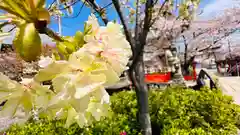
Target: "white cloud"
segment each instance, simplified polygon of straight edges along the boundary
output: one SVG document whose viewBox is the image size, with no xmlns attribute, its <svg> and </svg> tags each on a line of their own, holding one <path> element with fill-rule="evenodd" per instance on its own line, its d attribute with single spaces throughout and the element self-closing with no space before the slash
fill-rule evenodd
<svg viewBox="0 0 240 135">
<path fill-rule="evenodd" d="M 211 3 L 210 3 L 203 8 L 203 12 L 202 14 L 198 16 L 197 20 L 208 20 L 213 19 L 213 18 L 223 14 L 225 9 L 233 8 L 236 7 L 240 7 L 240 0 L 215 0 Z M 228 37 L 221 40 L 221 44 L 223 44 L 222 50 L 220 51 L 225 51 L 227 47 L 228 50 L 228 39 L 231 43 L 231 45 L 235 46 L 239 46 L 240 38 L 240 32 L 235 32 L 235 33 Z M 176 43 L 179 47 L 180 45 L 180 51 L 183 51 L 184 49 L 183 39 L 179 38 Z"/>
<path fill-rule="evenodd" d="M 54 44 L 51 38 L 50 39 L 47 35 L 43 34 L 40 34 L 41 40 L 42 38 L 42 43 L 45 44 Z M 12 44 L 12 42 L 15 36 L 15 31 L 14 29 L 11 33 L 11 36 L 10 37 L 5 39 L 4 41 L 3 39 L 3 43 L 10 44 Z M 13 28 L 13 26 L 9 25 L 6 26 L 2 28 L 4 29 L 1 29 L 5 32 L 6 32 Z"/>
<path fill-rule="evenodd" d="M 219 15 L 223 13 L 224 10 L 228 8 L 232 8 L 237 6 L 238 8 L 240 5 L 240 0 L 215 0 L 215 1 L 207 5 L 203 8 L 203 15 L 202 13 L 199 17 L 199 19 L 210 19 Z"/>
<path fill-rule="evenodd" d="M 3 43 L 10 44 L 12 44 L 13 39 L 15 36 L 15 31 L 13 31 L 12 30 L 11 35 L 10 37 L 5 39 L 4 41 L 3 39 Z M 9 25 L 6 26 L 1 29 L 5 32 L 7 32 L 13 28 L 13 26 Z"/>
<path fill-rule="evenodd" d="M 52 44 L 51 45 L 55 43 L 51 40 L 53 39 L 44 34 L 40 34 L 41 40 L 42 38 L 42 43 L 45 44 L 50 44 L 48 45 Z"/>
</svg>

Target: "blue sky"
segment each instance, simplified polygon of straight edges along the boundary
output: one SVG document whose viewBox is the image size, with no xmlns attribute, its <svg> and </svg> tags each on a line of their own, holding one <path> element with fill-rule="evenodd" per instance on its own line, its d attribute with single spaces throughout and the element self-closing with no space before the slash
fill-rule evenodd
<svg viewBox="0 0 240 135">
<path fill-rule="evenodd" d="M 219 15 L 224 12 L 222 12 L 222 11 L 228 8 L 238 7 L 238 9 L 240 5 L 240 1 L 238 0 L 209 0 L 210 2 L 204 6 L 204 13 L 198 17 L 201 19 L 208 19 L 215 16 Z"/>
<path fill-rule="evenodd" d="M 239 1 L 237 2 L 237 0 L 201 0 L 200 6 L 199 8 L 204 11 L 203 12 L 198 18 L 203 19 L 210 19 L 215 15 L 220 13 L 224 8 L 228 8 L 234 6 L 232 5 L 237 5 L 236 3 L 240 3 Z M 63 18 L 62 27 L 62 32 L 64 36 L 71 36 L 75 34 L 75 32 L 79 30 L 82 31 L 84 26 L 84 23 L 87 19 L 91 11 L 89 8 L 85 7 L 83 7 L 81 14 L 76 18 Z M 118 18 L 116 14 L 115 9 L 111 7 L 112 8 L 107 9 L 108 14 L 107 15 L 110 20 L 115 20 Z M 52 39 L 45 35 L 41 35 L 42 40 L 45 45 L 45 43 L 52 44 Z M 56 19 L 55 21 L 53 20 L 50 25 L 49 27 L 53 29 L 53 30 L 57 32 L 58 30 L 58 25 Z M 112 0 L 95 0 L 102 6 L 107 5 Z M 4 40 L 5 41 L 2 42 L 11 44 L 15 34 L 14 30 L 12 33 L 13 36 Z M 81 6 L 81 3 L 78 3 L 75 7 L 74 5 L 75 14 L 78 12 Z M 47 0 L 47 4 L 51 3 L 54 0 Z M 7 27 L 4 31 L 8 31 L 11 27 Z M 134 0 L 130 0 L 132 1 Z"/>
<path fill-rule="evenodd" d="M 76 18 L 63 18 L 62 23 L 62 33 L 64 36 L 69 35 L 71 36 L 75 34 L 76 31 L 81 30 L 81 31 L 83 30 L 84 22 L 88 19 L 88 15 L 91 13 L 91 9 L 87 7 L 83 7 L 83 8 L 80 15 Z M 118 18 L 114 8 L 111 5 L 111 7 L 107 9 L 107 15 L 110 21 L 111 20 L 115 20 Z M 204 9 L 208 4 L 213 3 L 217 0 L 202 0 L 200 5 L 200 9 Z M 50 26 L 50 28 L 54 29 L 54 31 L 58 31 L 58 27 L 57 20 L 53 20 Z M 112 0 L 97 0 L 97 4 L 98 3 L 102 6 L 107 5 Z M 77 14 L 78 13 L 80 8 L 82 4 L 81 2 L 74 6 L 74 12 L 73 16 Z M 51 3 L 54 0 L 47 0 L 47 4 Z M 101 21 L 100 19 L 100 23 L 102 23 Z M 102 2 L 103 1 L 105 2 Z"/>
<path fill-rule="evenodd" d="M 65 37 L 65 35 L 70 35 L 70 36 L 74 35 L 76 31 L 80 30 L 82 31 L 84 26 L 84 22 L 87 20 L 89 15 L 90 15 L 91 11 L 91 9 L 87 7 L 84 6 L 80 14 L 77 18 L 63 18 L 62 21 L 62 33 Z M 111 5 L 108 9 L 107 7 L 107 18 L 108 16 L 109 20 L 113 20 L 117 19 L 117 16 L 115 11 L 114 13 L 114 9 Z M 73 8 L 74 8 L 74 12 L 73 16 L 74 16 L 78 13 L 80 8 L 81 8 L 82 4 L 82 2 L 78 2 Z M 112 1 L 110 0 L 96 0 L 99 4 L 100 6 L 104 6 L 110 3 Z M 57 20 L 53 20 L 50 26 L 50 27 L 56 31 L 58 31 L 58 27 Z M 47 4 L 51 3 L 54 0 L 47 0 Z M 99 22 L 102 23 L 102 21 Z M 105 2 L 100 2 L 103 1 Z"/>
</svg>

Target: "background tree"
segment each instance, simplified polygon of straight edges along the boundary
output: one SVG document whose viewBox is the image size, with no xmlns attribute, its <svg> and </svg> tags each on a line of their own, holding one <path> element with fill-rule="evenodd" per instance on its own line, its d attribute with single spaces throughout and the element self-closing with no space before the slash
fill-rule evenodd
<svg viewBox="0 0 240 135">
<path fill-rule="evenodd" d="M 184 64 L 186 64 L 186 69 L 188 66 L 189 60 L 191 57 L 195 57 L 196 55 L 200 53 L 207 56 L 206 58 L 210 58 L 208 57 L 213 56 L 216 58 L 216 54 L 221 52 L 223 54 L 222 48 L 227 47 L 228 45 L 222 42 L 224 40 L 234 34 L 238 32 L 240 25 L 239 15 L 240 15 L 239 8 L 231 8 L 224 10 L 223 14 L 217 16 L 216 18 L 208 20 L 197 20 L 193 21 L 191 26 L 189 30 L 182 33 L 182 39 L 184 43 Z"/>
</svg>

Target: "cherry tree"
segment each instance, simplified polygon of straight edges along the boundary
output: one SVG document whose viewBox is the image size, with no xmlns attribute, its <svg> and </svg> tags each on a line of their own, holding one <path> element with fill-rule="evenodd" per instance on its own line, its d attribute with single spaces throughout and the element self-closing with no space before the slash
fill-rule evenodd
<svg viewBox="0 0 240 135">
<path fill-rule="evenodd" d="M 220 15 L 212 19 L 208 20 L 194 20 L 190 26 L 189 30 L 181 34 L 180 38 L 182 38 L 184 45 L 184 64 L 186 65 L 186 69 L 188 68 L 189 64 L 189 59 L 193 58 L 197 55 L 204 55 L 208 56 L 205 58 L 207 58 L 212 55 L 216 58 L 216 54 L 220 51 L 222 47 L 227 46 L 221 42 L 233 34 L 237 32 L 240 26 L 240 22 L 239 18 L 240 16 L 240 12 L 239 8 L 230 8 L 225 10 L 224 10 L 223 14 Z"/>
<path fill-rule="evenodd" d="M 126 38 L 129 42 L 131 46 L 132 52 L 133 53 L 132 60 L 129 71 L 130 77 L 132 82 L 135 87 L 137 96 L 139 111 L 139 120 L 143 134 L 147 134 L 147 135 L 151 134 L 151 128 L 150 119 L 148 111 L 148 91 L 146 85 L 144 81 L 144 73 L 143 52 L 144 48 L 147 43 L 147 38 L 150 30 L 158 19 L 159 21 L 161 17 L 166 19 L 163 20 L 169 20 L 165 18 L 169 18 L 174 15 L 174 11 L 177 11 L 179 16 L 176 20 L 187 21 L 192 19 L 192 15 L 198 5 L 199 1 L 186 1 L 182 3 L 176 3 L 176 1 L 169 1 L 165 0 L 160 2 L 152 0 L 148 0 L 144 1 L 136 0 L 136 7 L 132 7 L 127 3 L 131 2 L 127 0 L 123 1 L 116 0 L 112 0 L 112 3 L 115 8 L 118 15 L 120 21 L 123 26 L 123 28 Z M 106 16 L 101 12 L 105 11 L 100 7 L 98 5 L 95 0 L 85 0 L 88 4 L 92 8 L 98 13 L 106 25 L 107 20 Z M 129 22 L 133 22 L 135 26 L 133 30 L 129 28 Z M 125 18 L 124 9 L 128 8 L 128 18 Z M 162 35 L 158 35 L 161 37 Z"/>
</svg>

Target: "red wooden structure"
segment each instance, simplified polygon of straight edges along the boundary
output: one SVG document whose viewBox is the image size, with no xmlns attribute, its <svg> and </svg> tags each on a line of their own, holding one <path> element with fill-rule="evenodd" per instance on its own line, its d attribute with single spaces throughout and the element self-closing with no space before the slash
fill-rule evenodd
<svg viewBox="0 0 240 135">
<path fill-rule="evenodd" d="M 166 83 L 170 81 L 171 79 L 171 73 L 169 72 L 165 73 L 157 73 L 149 74 L 145 74 L 145 82 L 150 83 Z M 197 77 L 196 72 L 196 64 L 193 64 L 193 74 L 191 75 L 184 76 L 184 79 L 187 81 L 196 80 Z"/>
<path fill-rule="evenodd" d="M 196 67 L 196 63 L 195 63 L 191 66 L 193 67 L 193 71 L 192 75 L 188 75 L 184 76 L 184 79 L 187 81 L 196 80 L 197 78 Z"/>
<path fill-rule="evenodd" d="M 149 74 L 145 74 L 145 82 L 150 83 L 157 83 L 168 82 L 171 78 L 171 73 L 169 72 L 167 73 L 159 73 Z"/>
</svg>

